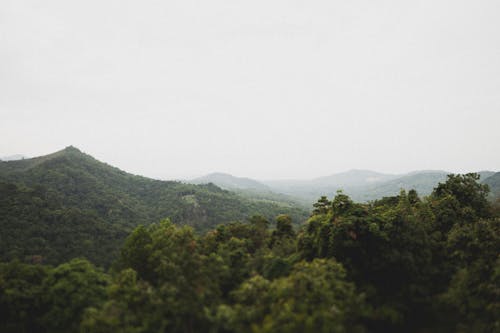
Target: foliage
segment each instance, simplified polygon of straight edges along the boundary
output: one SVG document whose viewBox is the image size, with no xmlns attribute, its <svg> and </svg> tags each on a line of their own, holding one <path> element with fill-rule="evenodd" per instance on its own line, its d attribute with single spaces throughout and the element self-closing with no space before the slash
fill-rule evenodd
<svg viewBox="0 0 500 333">
<path fill-rule="evenodd" d="M 95 306 L 104 301 L 105 292 L 109 277 L 104 273 L 96 269 L 90 262 L 80 259 L 75 259 L 54 268 L 38 265 L 26 264 L 15 261 L 0 265 L 0 308 L 2 313 L 0 325 L 1 332 L 78 332 L 81 319 L 85 309 L 90 306 Z"/>
<path fill-rule="evenodd" d="M 85 260 L 75 259 L 54 268 L 40 263 L 27 264 L 16 261 L 0 264 L 0 309 L 3 315 L 0 324 L 0 331 L 39 332 L 187 332 L 283 332 L 390 332 L 439 333 L 470 332 L 487 333 L 500 331 L 500 220 L 488 200 L 487 187 L 477 182 L 477 174 L 459 176 L 451 175 L 445 183 L 439 184 L 429 197 L 420 198 L 415 191 L 401 191 L 399 195 L 360 205 L 340 191 L 333 199 L 320 198 L 309 220 L 297 231 L 290 216 L 280 214 L 273 225 L 266 216 L 252 216 L 245 221 L 222 224 L 203 234 L 196 233 L 191 227 L 178 225 L 168 220 L 136 227 L 127 237 L 111 270 L 106 274 Z M 9 187 L 9 191 L 20 192 L 16 202 L 25 201 L 28 212 L 41 196 L 23 187 Z"/>
<path fill-rule="evenodd" d="M 231 331 L 238 332 L 276 332 L 280 333 L 295 332 L 311 333 L 316 332 L 360 332 L 364 331 L 357 323 L 363 311 L 363 296 L 357 293 L 353 284 L 345 281 L 345 272 L 341 265 L 332 260 L 316 259 L 311 262 L 300 262 L 296 264 L 288 276 L 270 281 L 259 275 L 252 277 L 246 281 L 236 290 L 232 294 L 235 303 L 230 306 L 224 304 L 219 307 L 217 315 L 220 325 Z"/>
<path fill-rule="evenodd" d="M 18 261 L 11 261 L 13 262 L 0 264 L 0 311 L 1 315 L 0 324 L 0 332 L 38 332 L 41 328 L 38 322 L 44 312 L 44 308 L 42 304 L 42 297 L 44 293 L 42 286 L 43 281 L 47 276 L 49 268 L 41 265 L 32 265 L 24 264 Z"/>
<path fill-rule="evenodd" d="M 97 305 L 104 301 L 105 293 L 105 289 L 108 283 L 108 276 L 94 267 L 91 263 L 82 259 L 74 259 L 69 262 L 62 264 L 50 271 L 42 285 L 44 292 L 42 299 L 46 311 L 41 319 L 43 326 L 47 328 L 49 332 L 78 332 L 79 328 L 79 324 L 84 310 L 88 307 Z"/>
<path fill-rule="evenodd" d="M 107 222 L 93 211 L 86 209 L 64 207 L 60 200 L 52 195 L 42 187 L 28 188 L 9 183 L 0 183 L 0 221 L 2 228 L 0 235 L 0 259 L 7 260 L 19 259 L 26 262 L 56 264 L 64 262 L 76 257 L 84 257 L 101 266 L 107 266 L 115 259 L 123 239 L 127 233 L 127 229 Z"/>
</svg>

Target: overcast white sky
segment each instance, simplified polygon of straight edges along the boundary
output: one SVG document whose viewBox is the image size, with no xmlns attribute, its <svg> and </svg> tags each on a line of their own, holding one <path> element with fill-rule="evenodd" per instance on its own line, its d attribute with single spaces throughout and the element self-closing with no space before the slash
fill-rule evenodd
<svg viewBox="0 0 500 333">
<path fill-rule="evenodd" d="M 90 0 L 80 1 L 58 0 L 1 0 L 0 5 L 0 156 L 20 153 L 29 156 L 42 155 L 73 145 L 101 160 L 131 172 L 159 178 L 186 178 L 216 171 L 263 179 L 278 178 L 310 178 L 355 168 L 397 173 L 420 169 L 443 169 L 456 172 L 487 169 L 500 170 L 500 0 L 429 0 L 425 1 L 239 0 L 157 0 Z"/>
</svg>

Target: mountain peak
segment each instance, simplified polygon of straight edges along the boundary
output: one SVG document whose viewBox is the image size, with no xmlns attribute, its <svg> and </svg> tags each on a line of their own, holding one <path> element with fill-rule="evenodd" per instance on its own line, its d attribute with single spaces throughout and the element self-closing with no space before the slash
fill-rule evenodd
<svg viewBox="0 0 500 333">
<path fill-rule="evenodd" d="M 65 152 L 72 153 L 81 153 L 83 152 L 74 146 L 71 145 L 66 147 L 61 151 Z"/>
<path fill-rule="evenodd" d="M 45 157 L 50 159 L 51 158 L 65 157 L 70 158 L 89 158 L 93 160 L 94 158 L 87 154 L 83 152 L 79 149 L 74 146 L 70 145 L 61 150 L 58 151 L 52 154 L 47 155 L 41 157 L 43 158 Z"/>
</svg>

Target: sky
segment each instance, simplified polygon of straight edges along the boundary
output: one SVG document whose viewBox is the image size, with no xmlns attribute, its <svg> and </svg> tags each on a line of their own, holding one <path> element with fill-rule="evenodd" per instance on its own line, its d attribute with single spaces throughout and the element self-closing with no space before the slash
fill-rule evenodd
<svg viewBox="0 0 500 333">
<path fill-rule="evenodd" d="M 70 1 L 66 0 L 1 0 L 0 5 L 0 156 L 19 154 L 30 156 L 44 155 L 71 145 L 103 161 L 129 172 L 162 179 L 185 179 L 216 171 L 261 179 L 313 178 L 356 168 L 391 173 L 401 173 L 422 169 L 437 169 L 458 172 L 500 169 L 500 0 L 426 0 L 420 1 L 340 0 L 210 0 L 105 0 Z"/>
</svg>

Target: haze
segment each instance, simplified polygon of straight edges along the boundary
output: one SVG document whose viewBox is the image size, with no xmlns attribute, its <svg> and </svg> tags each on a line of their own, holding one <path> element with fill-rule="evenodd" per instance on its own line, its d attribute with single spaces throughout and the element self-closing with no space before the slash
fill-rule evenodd
<svg viewBox="0 0 500 333">
<path fill-rule="evenodd" d="M 397 173 L 420 169 L 441 169 L 456 172 L 500 169 L 500 1 L 236 1 L 94 1 L 32 1 L 4 0 L 0 5 L 0 156 L 18 154 L 33 156 L 46 154 L 73 145 L 101 160 L 130 172 L 158 178 L 188 178 L 215 171 L 262 179 L 309 178 L 355 168 Z"/>
</svg>

